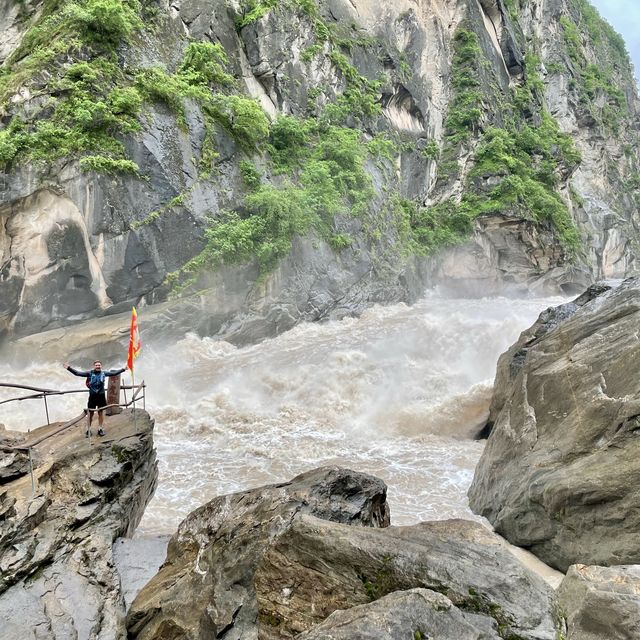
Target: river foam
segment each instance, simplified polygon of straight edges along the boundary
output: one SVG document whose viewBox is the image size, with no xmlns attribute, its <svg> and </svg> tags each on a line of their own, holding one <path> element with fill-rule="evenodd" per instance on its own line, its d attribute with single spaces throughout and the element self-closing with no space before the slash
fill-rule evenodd
<svg viewBox="0 0 640 640">
<path fill-rule="evenodd" d="M 242 349 L 221 341 L 189 335 L 175 344 L 143 351 L 136 373 L 149 383 L 147 408 L 156 420 L 155 438 L 159 454 L 160 480 L 156 493 L 145 514 L 138 532 L 145 535 L 171 532 L 186 514 L 214 496 L 270 482 L 285 481 L 300 472 L 326 464 L 339 464 L 378 475 L 388 483 L 393 523 L 406 525 L 421 520 L 471 516 L 465 496 L 483 445 L 468 438 L 486 419 L 497 358 L 544 309 L 562 299 L 517 300 L 507 299 L 449 300 L 432 294 L 414 306 L 399 305 L 372 308 L 356 319 L 301 325 L 276 338 Z M 6 363 L 0 366 L 0 379 L 58 388 L 78 388 L 82 381 L 69 375 L 58 363 L 38 363 L 18 372 Z M 12 429 L 42 424 L 43 411 L 40 401 L 0 405 L 0 421 Z M 82 395 L 53 398 L 49 402 L 53 419 L 64 419 L 77 414 L 83 403 Z"/>
</svg>

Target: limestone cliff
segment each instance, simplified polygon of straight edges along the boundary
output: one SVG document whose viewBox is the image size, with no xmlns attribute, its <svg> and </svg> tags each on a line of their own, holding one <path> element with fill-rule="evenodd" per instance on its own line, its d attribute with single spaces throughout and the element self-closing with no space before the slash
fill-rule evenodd
<svg viewBox="0 0 640 640">
<path fill-rule="evenodd" d="M 161 302 L 173 293 L 201 292 L 195 304 L 216 310 L 197 329 L 241 341 L 276 333 L 299 322 L 355 312 L 372 303 L 414 299 L 428 283 L 442 282 L 462 289 L 572 291 L 599 277 L 621 277 L 636 269 L 638 160 L 638 96 L 623 42 L 584 0 L 486 0 L 374 2 L 363 0 L 161 0 L 140 3 L 136 0 L 0 0 L 0 61 L 0 336 L 21 336 L 141 304 Z"/>
</svg>

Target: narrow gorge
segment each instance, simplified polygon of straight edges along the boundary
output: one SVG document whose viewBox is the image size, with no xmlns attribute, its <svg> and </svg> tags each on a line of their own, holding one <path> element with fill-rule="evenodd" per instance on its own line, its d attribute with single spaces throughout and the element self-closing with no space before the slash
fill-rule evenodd
<svg viewBox="0 0 640 640">
<path fill-rule="evenodd" d="M 0 0 L 0 526 L 0 640 L 640 640 L 640 457 L 640 95 L 627 41 L 585 0 Z M 89 383 L 68 374 L 66 362 L 89 377 L 125 369 L 98 406 Z M 103 431 L 86 431 L 88 408 L 109 405 Z M 640 11 L 629 5 L 622 20 L 640 20 Z"/>
</svg>

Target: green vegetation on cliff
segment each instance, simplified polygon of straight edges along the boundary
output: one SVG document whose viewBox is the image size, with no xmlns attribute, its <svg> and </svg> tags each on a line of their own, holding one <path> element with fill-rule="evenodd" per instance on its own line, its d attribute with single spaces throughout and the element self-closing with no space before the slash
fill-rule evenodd
<svg viewBox="0 0 640 640">
<path fill-rule="evenodd" d="M 45 3 L 40 17 L 24 36 L 20 45 L 2 67 L 0 75 L 0 112 L 6 116 L 15 113 L 7 126 L 0 133 L 0 164 L 8 165 L 14 161 L 49 161 L 60 157 L 90 154 L 82 166 L 93 170 L 137 172 L 137 167 L 127 158 L 120 137 L 138 130 L 142 99 L 134 87 L 130 86 L 115 50 L 142 27 L 139 3 L 135 0 L 50 0 Z M 20 112 L 14 99 L 20 89 L 45 101 L 35 113 L 30 109 L 30 116 Z"/>
<path fill-rule="evenodd" d="M 545 108 L 540 52 L 532 40 L 523 62 L 524 76 L 512 93 L 499 81 L 472 23 L 462 23 L 453 36 L 449 107 L 442 140 L 402 138 L 401 134 L 386 134 L 389 125 L 382 117 L 382 91 L 391 93 L 413 79 L 406 51 L 375 50 L 376 40 L 356 27 L 324 19 L 315 0 L 242 0 L 235 25 L 241 37 L 261 27 L 256 23 L 270 14 L 274 20 L 294 11 L 296 18 L 307 22 L 300 66 L 333 68 L 336 86 L 312 86 L 303 98 L 309 103 L 271 121 L 257 101 L 240 92 L 239 83 L 228 71 L 229 61 L 220 43 L 188 41 L 181 60 L 169 68 L 127 63 L 127 47 L 142 46 L 144 7 L 136 0 L 46 0 L 42 13 L 0 72 L 0 109 L 6 126 L 0 131 L 0 163 L 9 170 L 21 163 L 68 157 L 88 171 L 145 178 L 126 152 L 125 141 L 143 128 L 151 103 L 164 105 L 184 132 L 197 121 L 204 130 L 196 155 L 195 183 L 214 181 L 220 165 L 217 145 L 236 143 L 233 163 L 240 187 L 226 211 L 207 221 L 203 252 L 172 276 L 190 280 L 200 268 L 256 259 L 266 271 L 290 251 L 293 237 L 313 230 L 339 252 L 353 246 L 355 240 L 341 229 L 339 218 L 359 218 L 365 241 L 375 244 L 389 220 L 400 256 L 423 255 L 468 239 L 477 218 L 491 214 L 514 218 L 553 232 L 569 256 L 578 252 L 580 239 L 560 189 L 581 160 L 574 146 Z M 573 12 L 561 20 L 564 40 L 582 102 L 608 127 L 615 129 L 627 102 L 617 85 L 615 73 L 626 73 L 628 62 L 623 42 L 584 0 L 571 0 Z M 437 163 L 437 187 L 412 201 L 404 197 L 396 161 L 411 145 L 422 154 L 425 171 Z M 130 225 L 134 231 L 157 222 L 164 214 L 187 205 L 193 184 L 178 188 L 179 194 Z M 595 64 L 582 41 L 587 37 L 607 52 L 603 64 Z M 372 49 L 381 63 L 378 77 L 362 61 Z M 508 9 L 514 21 L 523 6 L 522 0 L 508 0 Z M 462 184 L 462 193 L 449 198 L 456 180 Z M 374 208 L 378 220 L 365 219 Z M 435 195 L 433 207 L 422 204 Z"/>
<path fill-rule="evenodd" d="M 617 132 L 622 118 L 629 112 L 626 96 L 617 83 L 621 77 L 633 84 L 633 77 L 624 40 L 599 14 L 595 8 L 586 0 L 571 0 L 572 15 L 560 17 L 567 54 L 573 66 L 572 88 L 576 90 L 582 105 L 596 121 L 612 132 Z M 586 44 L 598 54 L 595 58 L 587 51 Z"/>
<path fill-rule="evenodd" d="M 440 180 L 448 183 L 461 171 L 454 159 L 459 156 L 461 143 L 471 145 L 474 163 L 465 180 L 465 188 L 461 199 L 449 199 L 427 210 L 430 222 L 429 234 L 418 230 L 416 236 L 420 245 L 432 248 L 435 238 L 444 237 L 446 245 L 460 241 L 472 230 L 472 220 L 484 215 L 503 215 L 521 218 L 552 229 L 561 244 L 570 255 L 580 248 L 580 238 L 567 206 L 557 191 L 561 176 L 570 173 L 580 161 L 580 156 L 568 135 L 561 133 L 557 124 L 540 103 L 542 83 L 536 71 L 539 59 L 530 53 L 526 58 L 525 80 L 522 86 L 515 90 L 512 100 L 503 103 L 501 116 L 505 124 L 501 127 L 483 125 L 487 110 L 486 103 L 492 99 L 482 87 L 481 79 L 487 65 L 477 35 L 463 25 L 455 33 L 451 78 L 452 100 L 447 122 L 447 139 L 439 172 Z"/>
</svg>

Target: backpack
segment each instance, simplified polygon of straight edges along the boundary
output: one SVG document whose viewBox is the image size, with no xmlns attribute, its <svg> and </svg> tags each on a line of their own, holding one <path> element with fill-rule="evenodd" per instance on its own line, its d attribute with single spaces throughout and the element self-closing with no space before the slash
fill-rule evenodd
<svg viewBox="0 0 640 640">
<path fill-rule="evenodd" d="M 98 374 L 95 374 L 93 370 L 91 370 L 90 375 L 90 376 L 85 379 L 85 384 L 87 388 L 91 389 L 91 381 L 93 380 L 94 376 L 98 377 Z M 100 372 L 102 373 L 100 375 L 99 373 L 100 381 L 104 383 L 105 377 L 104 372 Z"/>
</svg>

